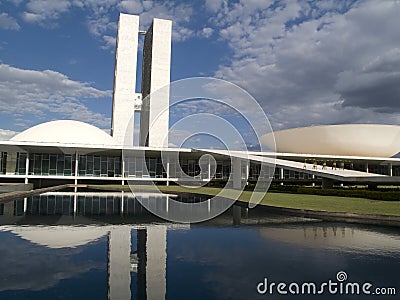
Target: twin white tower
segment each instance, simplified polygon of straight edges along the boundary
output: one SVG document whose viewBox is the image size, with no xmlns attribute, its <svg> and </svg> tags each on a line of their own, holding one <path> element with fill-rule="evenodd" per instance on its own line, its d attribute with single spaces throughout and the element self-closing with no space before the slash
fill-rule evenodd
<svg viewBox="0 0 400 300">
<path fill-rule="evenodd" d="M 134 121 L 135 111 L 140 111 L 140 132 L 139 145 L 151 147 L 168 147 L 169 111 L 169 93 L 170 73 L 171 49 L 172 20 L 154 19 L 149 28 L 145 33 L 142 64 L 142 79 L 141 94 L 135 93 L 138 50 L 139 22 L 139 16 L 120 13 L 116 46 L 112 115 L 112 123 L 111 134 L 117 144 L 131 147 L 134 143 Z"/>
</svg>

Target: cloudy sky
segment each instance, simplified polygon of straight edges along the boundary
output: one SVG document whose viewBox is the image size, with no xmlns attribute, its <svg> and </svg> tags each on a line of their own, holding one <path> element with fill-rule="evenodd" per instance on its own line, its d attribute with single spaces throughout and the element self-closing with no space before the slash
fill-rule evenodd
<svg viewBox="0 0 400 300">
<path fill-rule="evenodd" d="M 225 79 L 236 84 L 247 91 L 256 99 L 267 114 L 274 130 L 319 124 L 366 123 L 400 124 L 400 0 L 366 1 L 288 1 L 250 0 L 237 1 L 216 0 L 192 1 L 85 0 L 0 0 L 0 137 L 4 139 L 33 125 L 56 119 L 72 119 L 84 121 L 109 130 L 111 119 L 111 105 L 116 31 L 119 11 L 140 15 L 141 28 L 146 30 L 153 17 L 173 19 L 172 69 L 171 80 L 196 76 L 208 76 Z"/>
</svg>

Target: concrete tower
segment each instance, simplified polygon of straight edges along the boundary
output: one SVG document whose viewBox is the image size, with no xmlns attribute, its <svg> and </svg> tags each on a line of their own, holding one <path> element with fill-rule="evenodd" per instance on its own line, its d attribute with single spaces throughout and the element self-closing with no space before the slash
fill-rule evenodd
<svg viewBox="0 0 400 300">
<path fill-rule="evenodd" d="M 169 94 L 170 72 L 171 50 L 172 21 L 160 19 L 153 19 L 152 24 L 147 31 L 145 37 L 143 54 L 142 83 L 142 99 L 143 99 L 140 124 L 140 145 L 152 147 L 168 147 L 169 111 Z M 158 90 L 158 92 L 152 93 Z"/>
<path fill-rule="evenodd" d="M 115 62 L 114 85 L 113 95 L 112 116 L 112 123 L 111 134 L 118 145 L 133 146 L 134 120 L 134 106 L 136 79 L 137 61 L 138 42 L 139 20 L 139 16 L 126 14 L 121 13 L 119 18 L 117 39 L 116 46 Z"/>
<path fill-rule="evenodd" d="M 115 60 L 115 66 L 111 133 L 117 145 L 133 146 L 134 126 L 134 111 L 141 111 L 140 126 L 140 145 L 152 147 L 168 147 L 169 111 L 169 95 L 171 48 L 172 20 L 154 19 L 145 35 L 143 55 L 142 82 L 142 95 L 135 93 L 139 26 L 139 16 L 121 13 L 119 18 Z"/>
</svg>

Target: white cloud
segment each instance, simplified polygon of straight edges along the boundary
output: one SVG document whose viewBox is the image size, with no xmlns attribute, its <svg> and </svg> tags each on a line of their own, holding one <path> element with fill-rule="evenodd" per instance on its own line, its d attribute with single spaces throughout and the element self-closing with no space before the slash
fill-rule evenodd
<svg viewBox="0 0 400 300">
<path fill-rule="evenodd" d="M 226 5 L 227 0 L 205 0 L 205 6 L 207 10 L 213 13 L 215 13 L 222 9 L 224 4 Z"/>
<path fill-rule="evenodd" d="M 92 111 L 80 100 L 85 99 L 108 98 L 111 96 L 111 91 L 102 91 L 90 86 L 89 84 L 71 80 L 66 75 L 50 70 L 38 71 L 21 69 L 4 64 L 0 64 L 0 103 L 3 114 L 11 114 L 17 116 L 29 114 L 29 120 L 34 119 L 48 119 L 52 117 L 72 119 L 88 122 L 101 127 L 105 127 L 109 126 L 110 122 L 109 118 L 101 114 Z"/>
<path fill-rule="evenodd" d="M 149 10 L 152 6 L 153 8 L 154 1 L 152 0 L 146 1 L 148 0 L 143 0 L 145 1 L 142 1 L 143 8 L 146 10 Z"/>
<path fill-rule="evenodd" d="M 116 43 L 110 38 L 116 36 L 117 32 L 117 20 L 112 21 L 109 16 L 111 11 L 116 10 L 127 13 L 136 14 L 140 15 L 140 28 L 146 30 L 150 25 L 153 18 L 173 19 L 173 30 L 172 37 L 174 41 L 183 41 L 191 37 L 195 36 L 195 31 L 187 27 L 193 11 L 189 5 L 183 4 L 177 4 L 173 2 L 153 1 L 146 1 L 132 0 L 118 1 L 112 0 L 108 1 L 104 0 L 99 2 L 84 0 L 75 3 L 77 6 L 88 9 L 92 12 L 92 16 L 87 21 L 88 27 L 91 34 L 102 41 L 102 49 L 114 49 Z"/>
<path fill-rule="evenodd" d="M 275 128 L 283 128 L 319 124 L 372 122 L 398 124 L 400 90 L 398 84 L 400 77 L 400 63 L 398 31 L 400 27 L 400 3 L 396 1 L 384 1 L 377 5 L 375 1 L 364 1 L 353 4 L 349 1 L 319 2 L 314 3 L 289 1 L 282 3 L 277 7 L 263 1 L 241 1 L 225 9 L 220 8 L 216 16 L 210 19 L 221 39 L 227 42 L 233 52 L 233 56 L 230 62 L 219 66 L 216 76 L 233 82 L 249 91 L 260 103 L 270 116 Z"/>
<path fill-rule="evenodd" d="M 139 14 L 143 12 L 144 8 L 141 2 L 140 1 L 130 0 L 124 0 L 119 3 L 119 6 L 123 12 L 124 11 L 134 14 Z"/>
<path fill-rule="evenodd" d="M 22 2 L 25 0 L 8 0 L 8 2 L 10 2 L 14 4 L 16 6 L 17 6 Z"/>
<path fill-rule="evenodd" d="M 29 23 L 39 23 L 45 20 L 46 19 L 45 16 L 39 14 L 27 12 L 24 12 L 22 15 L 23 20 Z"/>
<path fill-rule="evenodd" d="M 61 13 L 68 11 L 71 6 L 71 2 L 67 0 L 59 0 L 55 1 L 51 0 L 30 0 L 26 6 L 27 11 L 24 12 L 22 16 L 25 21 L 33 23 L 40 23 L 44 25 L 43 21 L 58 19 Z"/>
<path fill-rule="evenodd" d="M 112 0 L 29 0 L 24 6 L 24 10 L 21 15 L 25 22 L 38 24 L 47 28 L 51 28 L 57 26 L 57 20 L 64 14 L 74 8 L 84 10 L 87 14 L 87 25 L 90 33 L 102 42 L 101 48 L 106 49 L 113 49 L 115 45 L 110 37 L 116 36 L 117 30 L 117 21 L 109 17 L 118 11 L 140 15 L 140 25 L 142 29 L 147 29 L 153 18 L 161 18 L 173 20 L 173 41 L 183 41 L 196 35 L 195 30 L 189 28 L 189 22 L 193 12 L 191 5 L 169 1 Z M 17 29 L 18 24 L 14 22 L 11 29 Z M 210 29 L 205 30 L 203 36 L 210 34 Z M 0 29 L 2 23 L 0 15 Z M 6 21 L 8 25 L 12 19 Z"/>
<path fill-rule="evenodd" d="M 1 141 L 8 140 L 17 134 L 18 134 L 18 132 L 10 130 L 8 130 L 0 129 L 0 139 Z"/>
<path fill-rule="evenodd" d="M 18 30 L 20 29 L 20 25 L 18 23 L 16 19 L 10 16 L 6 13 L 0 13 L 0 29 L 13 30 Z"/>
<path fill-rule="evenodd" d="M 103 38 L 105 44 L 102 47 L 105 49 L 115 48 L 116 44 L 116 38 L 117 37 L 113 36 L 104 35 Z"/>
<path fill-rule="evenodd" d="M 173 28 L 172 33 L 172 40 L 175 41 L 184 41 L 194 35 L 194 31 L 188 28 L 177 25 L 176 24 Z"/>
<path fill-rule="evenodd" d="M 83 9 L 88 9 L 92 15 L 100 16 L 108 13 L 116 7 L 120 1 L 121 0 L 73 0 L 72 3 L 74 6 L 79 7 Z"/>
<path fill-rule="evenodd" d="M 208 38 L 213 34 L 214 30 L 210 27 L 205 27 L 198 32 L 198 36 L 206 38 Z"/>
<path fill-rule="evenodd" d="M 173 129 L 169 131 L 168 139 L 169 141 L 169 147 L 180 148 L 186 139 L 190 136 L 191 136 L 192 132 L 185 130 L 177 129 Z"/>
<path fill-rule="evenodd" d="M 96 37 L 101 37 L 103 33 L 107 31 L 111 25 L 112 29 L 116 29 L 117 27 L 116 23 L 109 20 L 108 16 L 103 16 L 101 17 L 97 17 L 88 20 L 88 24 L 89 32 Z"/>
<path fill-rule="evenodd" d="M 190 37 L 193 37 L 195 34 L 194 30 L 190 29 L 187 25 L 189 24 L 191 17 L 193 13 L 193 8 L 188 5 L 184 4 L 176 4 L 173 2 L 166 2 L 154 1 L 152 6 L 148 9 L 143 8 L 145 9 L 140 15 L 140 28 L 147 29 L 150 25 L 153 18 L 169 19 L 173 21 L 172 37 L 174 41 L 183 41 Z"/>
</svg>

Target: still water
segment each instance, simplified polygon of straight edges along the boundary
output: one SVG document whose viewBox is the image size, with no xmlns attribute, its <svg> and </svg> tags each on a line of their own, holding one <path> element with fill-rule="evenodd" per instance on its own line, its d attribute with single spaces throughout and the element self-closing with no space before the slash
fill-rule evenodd
<svg viewBox="0 0 400 300">
<path fill-rule="evenodd" d="M 10 202 L 0 206 L 0 299 L 238 299 L 399 299 L 400 287 L 400 230 L 393 228 L 345 224 L 271 214 L 267 210 L 259 208 L 251 210 L 235 207 L 215 219 L 199 224 L 175 224 L 157 219 L 140 206 L 135 199 L 115 193 L 89 193 L 83 194 L 53 193 Z M 377 287 L 395 288 L 397 295 L 375 296 L 340 294 L 333 295 L 326 290 L 321 295 L 282 295 L 272 288 L 262 295 L 256 288 L 261 282 L 294 283 L 314 282 L 317 286 L 329 280 L 337 281 L 338 272 L 346 273 L 347 278 L 344 282 L 372 283 L 371 292 Z"/>
</svg>

